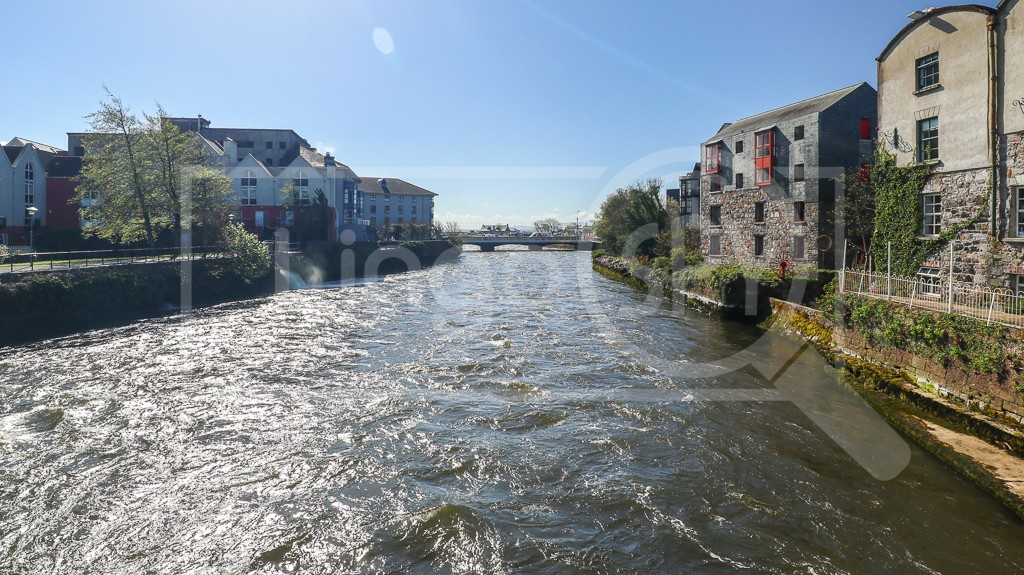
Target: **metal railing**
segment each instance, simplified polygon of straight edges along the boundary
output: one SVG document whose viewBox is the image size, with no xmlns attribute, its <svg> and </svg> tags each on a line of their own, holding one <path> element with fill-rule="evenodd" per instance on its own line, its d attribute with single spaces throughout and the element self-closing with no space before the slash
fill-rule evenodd
<svg viewBox="0 0 1024 575">
<path fill-rule="evenodd" d="M 1024 329 L 1024 293 L 1002 288 L 991 288 L 970 283 L 954 281 L 936 276 L 923 275 L 908 277 L 865 271 L 846 270 L 839 276 L 840 292 L 857 294 L 919 308 L 948 313 L 982 320 L 988 323 L 997 323 Z"/>
<path fill-rule="evenodd" d="M 199 246 L 188 248 L 185 252 L 177 248 L 153 249 L 146 248 L 138 249 L 125 249 L 49 252 L 24 252 L 10 255 L 0 266 L 0 274 L 62 269 L 69 269 L 102 266 L 142 264 L 163 261 L 176 261 L 228 257 L 221 246 Z"/>
</svg>

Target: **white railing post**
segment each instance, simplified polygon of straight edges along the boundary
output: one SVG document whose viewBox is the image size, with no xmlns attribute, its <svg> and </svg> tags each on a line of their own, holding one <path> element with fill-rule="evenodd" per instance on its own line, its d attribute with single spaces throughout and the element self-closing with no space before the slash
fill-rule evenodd
<svg viewBox="0 0 1024 575">
<path fill-rule="evenodd" d="M 991 300 L 989 308 L 988 315 L 986 323 L 987 325 L 991 323 L 991 320 L 995 303 L 997 297 L 997 293 L 993 291 L 991 294 Z"/>
<path fill-rule="evenodd" d="M 887 288 L 886 292 L 887 296 L 887 300 L 891 300 L 892 295 L 891 284 L 891 240 L 887 244 Z"/>
<path fill-rule="evenodd" d="M 953 240 L 950 240 L 950 264 L 948 280 L 949 282 L 948 294 L 947 313 L 952 313 L 953 308 L 954 286 L 954 244 Z"/>
</svg>

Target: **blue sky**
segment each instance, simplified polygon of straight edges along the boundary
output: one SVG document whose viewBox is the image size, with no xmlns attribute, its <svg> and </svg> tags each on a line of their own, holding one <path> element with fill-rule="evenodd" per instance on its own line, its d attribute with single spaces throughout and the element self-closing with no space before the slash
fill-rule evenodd
<svg viewBox="0 0 1024 575">
<path fill-rule="evenodd" d="M 8 50 L 8 84 L 0 93 L 0 140 L 20 136 L 64 147 L 67 132 L 86 129 L 85 116 L 97 108 L 105 85 L 137 111 L 153 111 L 157 101 L 172 115 L 202 115 L 220 127 L 289 127 L 362 175 L 399 177 L 437 192 L 436 219 L 473 227 L 481 223 L 529 224 L 542 217 L 589 219 L 609 191 L 642 177 L 662 177 L 670 185 L 698 159 L 697 146 L 726 122 L 863 81 L 875 84 L 875 57 L 908 20 L 905 15 L 929 4 L 910 0 L 835 0 L 582 2 L 525 0 L 338 1 L 320 0 L 213 2 L 207 0 L 89 1 L 36 0 L 5 4 L 2 30 Z"/>
</svg>

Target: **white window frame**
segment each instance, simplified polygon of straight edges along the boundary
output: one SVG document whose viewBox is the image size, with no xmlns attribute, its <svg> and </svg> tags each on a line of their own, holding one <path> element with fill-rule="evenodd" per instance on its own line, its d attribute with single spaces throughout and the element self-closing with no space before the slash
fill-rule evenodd
<svg viewBox="0 0 1024 575">
<path fill-rule="evenodd" d="M 240 181 L 241 197 L 241 205 L 257 205 L 257 181 L 254 172 L 251 170 L 246 170 Z"/>
<path fill-rule="evenodd" d="M 921 233 L 927 237 L 936 237 L 941 233 L 942 207 L 941 194 L 922 194 L 922 209 L 923 219 Z"/>
<path fill-rule="evenodd" d="M 310 205 L 308 185 L 309 187 L 309 181 L 304 172 L 300 170 L 296 172 L 295 176 L 293 177 L 294 193 L 294 198 L 299 205 Z"/>
<path fill-rule="evenodd" d="M 937 297 L 941 297 L 941 290 L 942 274 L 940 268 L 928 267 L 923 267 L 917 272 L 918 290 L 918 296 Z"/>
<path fill-rule="evenodd" d="M 1020 238 L 1024 238 L 1024 187 L 1016 187 L 1013 196 L 1015 199 L 1016 229 L 1016 237 Z"/>
<path fill-rule="evenodd" d="M 919 163 L 939 161 L 940 129 L 940 125 L 938 115 L 918 121 L 916 125 L 917 129 L 917 157 Z M 924 137 L 925 126 L 930 135 Z M 933 142 L 934 146 L 930 146 Z"/>
<path fill-rule="evenodd" d="M 24 173 L 24 202 L 26 206 L 35 206 L 35 201 L 34 187 L 35 181 L 34 176 L 35 172 L 33 162 L 29 162 L 25 164 Z"/>
</svg>

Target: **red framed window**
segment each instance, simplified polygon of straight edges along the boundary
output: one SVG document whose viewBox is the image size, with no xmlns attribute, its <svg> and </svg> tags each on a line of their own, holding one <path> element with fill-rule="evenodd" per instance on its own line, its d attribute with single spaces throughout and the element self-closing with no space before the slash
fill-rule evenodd
<svg viewBox="0 0 1024 575">
<path fill-rule="evenodd" d="M 871 139 L 870 134 L 870 124 L 871 126 L 870 118 L 861 118 L 860 125 L 860 140 L 866 140 Z"/>
<path fill-rule="evenodd" d="M 773 176 L 774 158 L 775 160 L 774 147 L 774 130 L 766 130 L 755 134 L 755 185 L 762 186 L 771 184 Z"/>
<path fill-rule="evenodd" d="M 714 174 L 719 172 L 721 153 L 721 143 L 715 143 L 705 145 L 705 173 Z"/>
</svg>

